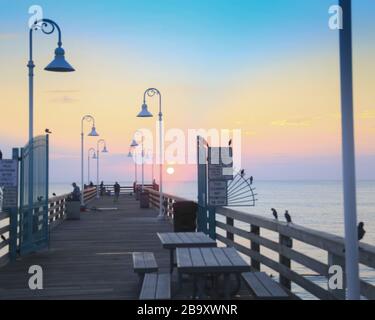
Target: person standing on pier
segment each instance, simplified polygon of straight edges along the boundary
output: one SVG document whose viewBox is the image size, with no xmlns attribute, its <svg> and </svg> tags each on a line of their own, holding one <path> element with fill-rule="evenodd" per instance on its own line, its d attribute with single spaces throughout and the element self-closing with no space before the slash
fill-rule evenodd
<svg viewBox="0 0 375 320">
<path fill-rule="evenodd" d="M 73 191 L 71 195 L 71 200 L 74 201 L 80 201 L 81 192 L 79 187 L 78 187 L 76 183 L 74 183 L 72 184 L 73 188 Z"/>
<path fill-rule="evenodd" d="M 121 188 L 118 182 L 116 182 L 114 186 L 114 202 L 118 203 L 117 202 L 119 201 L 120 191 Z"/>
</svg>

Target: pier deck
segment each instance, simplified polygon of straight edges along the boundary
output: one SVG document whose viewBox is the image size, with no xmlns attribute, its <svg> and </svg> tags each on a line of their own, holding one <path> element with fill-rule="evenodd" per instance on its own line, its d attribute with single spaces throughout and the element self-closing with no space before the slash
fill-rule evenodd
<svg viewBox="0 0 375 320">
<path fill-rule="evenodd" d="M 167 221 L 160 221 L 156 219 L 158 212 L 153 209 L 139 209 L 139 203 L 130 196 L 121 196 L 119 204 L 113 204 L 113 198 L 107 197 L 91 202 L 89 207 L 118 207 L 119 211 L 92 211 L 81 214 L 81 221 L 65 221 L 53 230 L 50 235 L 50 249 L 23 258 L 2 268 L 0 274 L 0 299 L 137 299 L 139 291 L 139 281 L 137 275 L 133 273 L 132 252 L 141 252 L 145 251 L 154 252 L 161 271 L 168 272 L 169 262 L 169 253 L 163 249 L 156 233 L 172 231 L 172 225 Z M 31 265 L 40 265 L 44 272 L 44 290 L 31 291 L 28 286 L 29 277 L 28 270 Z"/>
</svg>

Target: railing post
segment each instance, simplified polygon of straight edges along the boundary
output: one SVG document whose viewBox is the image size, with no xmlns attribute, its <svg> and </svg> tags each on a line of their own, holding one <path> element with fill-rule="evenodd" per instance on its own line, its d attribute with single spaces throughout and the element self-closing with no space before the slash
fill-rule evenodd
<svg viewBox="0 0 375 320">
<path fill-rule="evenodd" d="M 229 217 L 226 217 L 226 224 L 233 227 L 234 225 L 234 219 Z M 234 241 L 234 234 L 228 231 L 226 233 L 226 238 L 232 241 Z"/>
<path fill-rule="evenodd" d="M 208 234 L 210 238 L 215 240 L 216 238 L 216 209 L 213 207 L 209 207 L 208 214 Z"/>
<path fill-rule="evenodd" d="M 328 252 L 328 264 L 329 268 L 333 266 L 337 266 L 341 267 L 342 273 L 343 278 L 337 280 L 341 280 L 343 285 L 342 289 L 339 288 L 335 289 L 331 287 L 329 283 L 328 285 L 328 291 L 329 291 L 334 294 L 337 298 L 345 300 L 346 296 L 346 281 L 345 262 L 345 258 L 334 254 L 330 252 Z M 328 275 L 328 277 L 332 276 L 333 275 Z M 337 283 L 334 284 L 337 285 Z"/>
<path fill-rule="evenodd" d="M 18 250 L 17 244 L 18 236 L 18 205 L 15 206 L 17 207 L 9 208 L 8 212 L 9 214 L 9 229 L 10 227 L 9 234 L 9 253 L 11 261 L 13 261 L 16 259 Z M 19 153 L 19 149 L 15 148 L 13 148 L 12 153 L 12 159 L 18 161 L 19 159 L 20 154 Z M 18 172 L 19 171 L 19 167 L 17 167 Z M 19 188 L 16 192 L 18 193 Z"/>
<path fill-rule="evenodd" d="M 288 237 L 281 234 L 279 236 L 279 242 L 280 246 L 284 246 L 289 248 L 293 248 L 293 243 L 292 239 Z M 279 277 L 279 281 L 281 285 L 289 290 L 291 290 L 291 281 L 287 278 L 283 276 L 280 273 Z M 289 269 L 291 269 L 291 260 L 281 254 L 279 254 L 279 263 Z"/>
<path fill-rule="evenodd" d="M 251 258 L 251 267 L 256 270 L 260 271 L 261 269 L 261 267 L 260 262 L 255 259 Z M 260 253 L 260 245 L 257 243 L 253 241 L 251 241 L 251 250 L 257 253 Z M 255 225 L 251 225 L 251 233 L 257 236 L 260 236 L 260 227 Z"/>
</svg>

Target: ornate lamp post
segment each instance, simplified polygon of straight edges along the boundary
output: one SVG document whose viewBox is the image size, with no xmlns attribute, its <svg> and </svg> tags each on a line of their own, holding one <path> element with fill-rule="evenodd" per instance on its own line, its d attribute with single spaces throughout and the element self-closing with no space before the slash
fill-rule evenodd
<svg viewBox="0 0 375 320">
<path fill-rule="evenodd" d="M 100 180 L 99 167 L 100 169 L 99 165 L 100 153 L 99 148 L 101 144 L 103 144 L 103 148 L 101 152 L 104 153 L 108 153 L 107 147 L 106 145 L 106 141 L 102 139 L 99 139 L 97 143 L 97 198 L 99 198 L 99 182 Z"/>
<path fill-rule="evenodd" d="M 57 29 L 58 35 L 58 46 L 55 51 L 55 57 L 53 61 L 45 68 L 46 71 L 59 72 L 72 72 L 76 70 L 65 60 L 65 52 L 62 46 L 62 41 L 61 30 L 57 23 L 49 19 L 42 19 L 36 21 L 30 29 L 29 36 L 29 61 L 27 66 L 29 71 L 28 75 L 29 77 L 29 141 L 32 141 L 33 137 L 33 124 L 34 114 L 33 110 L 34 104 L 34 70 L 35 66 L 33 60 L 33 31 L 41 30 L 45 34 L 50 35 Z"/>
<path fill-rule="evenodd" d="M 159 90 L 155 88 L 150 88 L 145 91 L 141 112 L 138 115 L 138 117 L 145 118 L 153 117 L 153 115 L 148 111 L 148 107 L 146 101 L 147 96 L 152 97 L 156 95 L 159 96 L 159 136 L 160 142 L 159 149 L 160 147 L 159 154 L 160 167 L 159 178 L 160 187 L 159 194 L 160 194 L 159 199 L 159 219 L 165 219 L 165 214 L 163 208 L 163 162 L 164 158 L 163 153 L 163 125 L 162 102 L 162 98 L 161 94 Z"/>
<path fill-rule="evenodd" d="M 81 189 L 82 187 L 81 194 L 81 204 L 82 208 L 85 204 L 84 203 L 84 152 L 84 123 L 85 121 L 91 123 L 92 123 L 92 125 L 91 132 L 87 136 L 96 137 L 100 135 L 96 132 L 95 122 L 95 118 L 90 115 L 86 115 L 82 118 L 81 123 Z"/>
<path fill-rule="evenodd" d="M 91 158 L 95 160 L 97 159 L 96 152 L 97 151 L 93 148 L 90 148 L 88 151 L 88 178 L 87 182 L 88 180 L 88 185 L 89 185 L 91 181 L 90 180 L 90 160 Z M 92 157 L 91 155 L 92 153 Z"/>
</svg>

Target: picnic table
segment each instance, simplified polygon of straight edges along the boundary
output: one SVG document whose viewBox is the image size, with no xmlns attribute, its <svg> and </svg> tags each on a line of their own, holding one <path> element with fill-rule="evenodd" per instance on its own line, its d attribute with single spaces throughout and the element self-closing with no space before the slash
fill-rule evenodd
<svg viewBox="0 0 375 320">
<path fill-rule="evenodd" d="M 238 253 L 234 248 L 177 248 L 176 251 L 177 263 L 177 267 L 179 274 L 188 274 L 193 276 L 194 288 L 193 297 L 197 296 L 196 294 L 198 290 L 198 297 L 201 298 L 205 297 L 204 290 L 205 282 L 209 276 L 213 277 L 214 288 L 218 292 L 217 282 L 218 276 L 223 276 L 224 282 L 224 295 L 226 299 L 237 294 L 240 288 L 241 282 L 241 273 L 250 271 L 250 267 Z M 230 289 L 230 279 L 231 275 L 234 275 L 236 279 L 236 286 L 232 292 Z"/>
<path fill-rule="evenodd" d="M 157 233 L 158 236 L 162 244 L 163 248 L 170 251 L 170 272 L 172 273 L 175 266 L 174 257 L 174 253 L 177 248 L 193 248 L 213 247 L 217 247 L 216 241 L 210 238 L 205 234 L 201 232 L 190 232 L 188 233 Z"/>
</svg>

